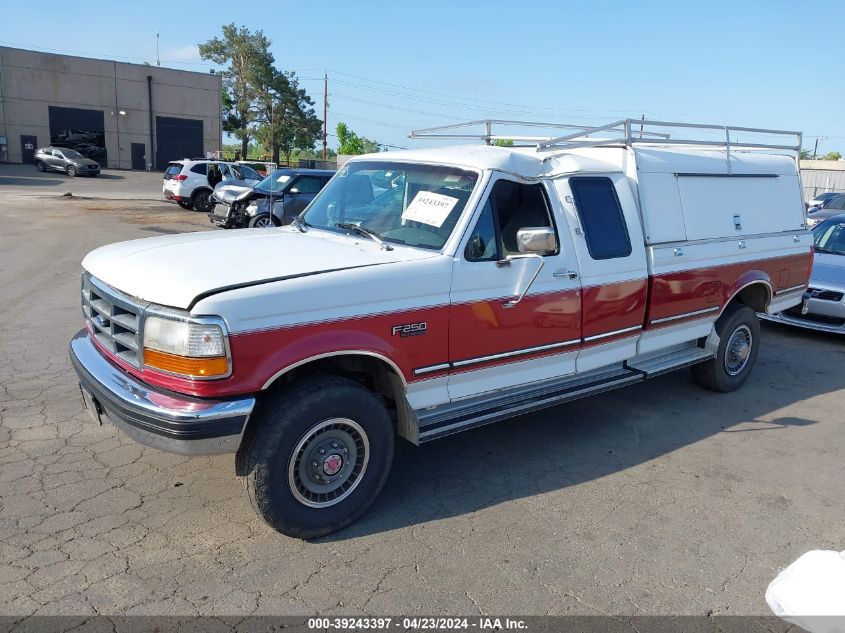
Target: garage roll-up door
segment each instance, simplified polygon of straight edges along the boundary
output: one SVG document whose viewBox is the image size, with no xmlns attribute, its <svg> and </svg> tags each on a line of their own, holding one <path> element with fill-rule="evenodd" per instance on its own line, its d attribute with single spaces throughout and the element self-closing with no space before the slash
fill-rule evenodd
<svg viewBox="0 0 845 633">
<path fill-rule="evenodd" d="M 165 170 L 169 161 L 185 158 L 194 158 L 203 156 L 203 120 L 156 116 L 156 170 Z"/>
</svg>

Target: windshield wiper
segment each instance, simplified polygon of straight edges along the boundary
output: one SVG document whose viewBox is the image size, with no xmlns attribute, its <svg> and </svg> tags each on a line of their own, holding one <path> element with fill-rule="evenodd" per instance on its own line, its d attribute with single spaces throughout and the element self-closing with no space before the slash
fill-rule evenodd
<svg viewBox="0 0 845 633">
<path fill-rule="evenodd" d="M 292 221 L 292 225 L 298 230 L 303 233 L 307 232 L 307 229 L 310 225 L 303 219 L 299 216 L 294 216 Z"/>
<path fill-rule="evenodd" d="M 342 222 L 335 224 L 336 227 L 353 231 L 361 235 L 369 237 L 378 243 L 383 250 L 390 251 L 394 248 L 388 244 L 375 232 L 351 223 Z"/>
</svg>

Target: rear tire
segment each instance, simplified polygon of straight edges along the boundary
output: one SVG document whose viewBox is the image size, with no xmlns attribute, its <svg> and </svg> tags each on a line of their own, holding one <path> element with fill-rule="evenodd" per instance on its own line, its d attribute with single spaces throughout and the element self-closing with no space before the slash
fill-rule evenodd
<svg viewBox="0 0 845 633">
<path fill-rule="evenodd" d="M 748 377 L 755 363 L 759 349 L 760 335 L 760 323 L 753 309 L 741 304 L 730 304 L 716 323 L 716 331 L 720 338 L 719 346 L 716 357 L 692 367 L 692 375 L 698 383 L 710 390 L 726 393 L 738 389 Z"/>
<path fill-rule="evenodd" d="M 69 165 L 66 169 L 67 175 L 71 177 L 76 177 L 77 173 L 76 167 L 72 165 Z"/>
<path fill-rule="evenodd" d="M 191 206 L 195 211 L 208 213 L 212 211 L 214 204 L 210 191 L 206 189 L 202 189 L 193 193 L 191 200 Z"/>
<path fill-rule="evenodd" d="M 189 202 L 187 202 L 179 200 L 177 203 L 180 207 L 187 210 L 191 210 L 193 205 Z"/>
<path fill-rule="evenodd" d="M 46 166 L 43 162 L 39 161 L 38 160 L 35 164 L 37 171 L 41 172 L 45 172 L 46 170 Z"/>
<path fill-rule="evenodd" d="M 342 377 L 315 375 L 293 383 L 260 401 L 237 457 L 238 474 L 244 474 L 247 494 L 255 510 L 271 527 L 288 536 L 307 539 L 318 537 L 343 529 L 364 513 L 380 492 L 388 476 L 394 453 L 394 433 L 392 421 L 381 399 L 358 383 Z"/>
</svg>

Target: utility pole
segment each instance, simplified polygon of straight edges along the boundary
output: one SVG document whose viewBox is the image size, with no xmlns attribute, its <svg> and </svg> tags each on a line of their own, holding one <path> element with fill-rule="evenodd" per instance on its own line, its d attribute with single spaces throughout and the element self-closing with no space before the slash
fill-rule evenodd
<svg viewBox="0 0 845 633">
<path fill-rule="evenodd" d="M 328 80 L 327 73 L 324 73 L 324 100 L 323 135 L 322 160 L 327 161 L 327 130 L 328 90 Z"/>
<path fill-rule="evenodd" d="M 156 42 L 157 66 L 160 67 L 159 45 L 159 33 L 157 29 L 156 32 Z"/>
<path fill-rule="evenodd" d="M 817 150 L 820 140 L 826 140 L 829 138 L 825 136 L 820 136 L 822 137 L 816 137 L 813 153 L 812 159 L 816 161 L 817 155 Z"/>
</svg>

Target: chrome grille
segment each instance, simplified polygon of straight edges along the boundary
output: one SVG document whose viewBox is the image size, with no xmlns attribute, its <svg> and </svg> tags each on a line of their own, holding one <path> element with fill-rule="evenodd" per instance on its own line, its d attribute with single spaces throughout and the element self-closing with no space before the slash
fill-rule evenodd
<svg viewBox="0 0 845 633">
<path fill-rule="evenodd" d="M 82 310 L 86 323 L 96 339 L 102 346 L 123 361 L 140 368 L 142 364 L 141 321 L 143 307 L 126 296 L 85 274 L 82 279 Z"/>
</svg>

